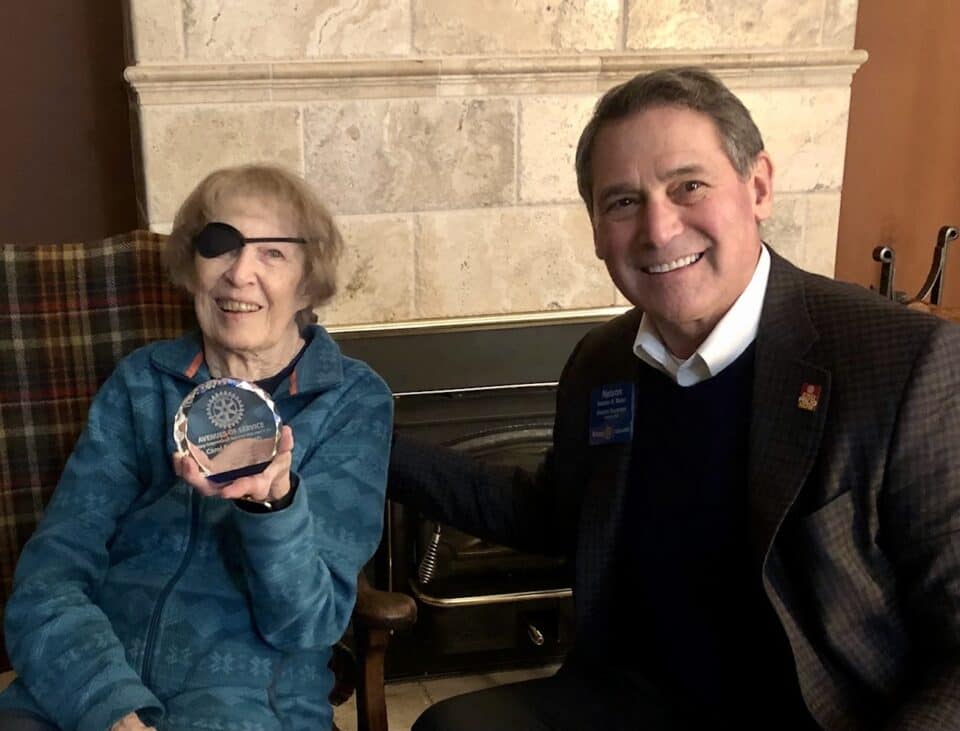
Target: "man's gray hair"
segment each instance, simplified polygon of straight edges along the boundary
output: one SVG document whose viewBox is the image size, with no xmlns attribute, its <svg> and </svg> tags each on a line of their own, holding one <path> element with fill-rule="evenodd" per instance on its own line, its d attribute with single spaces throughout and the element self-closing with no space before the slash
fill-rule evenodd
<svg viewBox="0 0 960 731">
<path fill-rule="evenodd" d="M 579 192 L 592 217 L 592 156 L 595 139 L 603 125 L 655 107 L 674 106 L 687 108 L 702 113 L 713 120 L 728 159 L 741 178 L 747 178 L 758 155 L 764 148 L 762 137 L 749 112 L 740 100 L 713 74 L 698 68 L 669 68 L 638 76 L 609 90 L 599 101 L 592 117 L 581 134 L 576 153 L 576 172 Z"/>
</svg>

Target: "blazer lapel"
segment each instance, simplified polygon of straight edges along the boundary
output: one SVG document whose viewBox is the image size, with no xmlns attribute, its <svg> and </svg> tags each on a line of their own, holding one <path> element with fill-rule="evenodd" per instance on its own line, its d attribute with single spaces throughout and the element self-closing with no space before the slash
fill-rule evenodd
<svg viewBox="0 0 960 731">
<path fill-rule="evenodd" d="M 587 447 L 592 465 L 590 482 L 580 515 L 580 549 L 577 560 L 577 586 L 591 588 L 577 594 L 578 612 L 582 623 L 606 635 L 608 631 L 615 631 L 607 619 L 610 609 L 611 593 L 619 548 L 623 508 L 630 475 L 632 442 Z M 604 370 L 596 382 L 592 383 L 592 388 L 623 382 L 636 383 L 639 361 L 631 350 L 641 314 L 634 312 L 628 317 L 619 337 L 615 338 Z M 634 417 L 639 409 L 637 388 L 634 388 Z M 600 622 L 595 621 L 597 617 L 605 618 Z"/>
<path fill-rule="evenodd" d="M 818 337 L 805 305 L 803 283 L 798 270 L 771 250 L 771 270 L 757 337 L 750 437 L 748 499 L 753 553 L 762 566 L 783 519 L 796 498 L 815 461 L 828 412 L 830 389 L 830 371 L 802 359 Z"/>
</svg>

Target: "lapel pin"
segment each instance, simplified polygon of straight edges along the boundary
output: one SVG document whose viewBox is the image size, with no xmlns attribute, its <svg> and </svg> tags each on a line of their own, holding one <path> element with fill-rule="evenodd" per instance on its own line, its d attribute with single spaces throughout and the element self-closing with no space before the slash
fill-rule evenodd
<svg viewBox="0 0 960 731">
<path fill-rule="evenodd" d="M 800 409 L 806 410 L 811 412 L 817 409 L 822 388 L 820 385 L 804 383 L 801 389 L 797 404 Z"/>
</svg>

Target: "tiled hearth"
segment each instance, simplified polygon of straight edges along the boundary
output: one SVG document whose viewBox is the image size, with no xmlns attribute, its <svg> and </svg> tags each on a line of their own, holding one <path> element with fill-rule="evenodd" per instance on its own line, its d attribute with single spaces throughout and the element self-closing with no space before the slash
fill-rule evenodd
<svg viewBox="0 0 960 731">
<path fill-rule="evenodd" d="M 418 716 L 430 705 L 451 696 L 504 684 L 554 674 L 558 666 L 552 665 L 539 668 L 505 671 L 493 673 L 437 678 L 420 681 L 410 681 L 388 684 L 386 688 L 387 709 L 390 731 L 408 731 Z M 356 716 L 354 703 L 352 698 L 347 704 L 335 709 L 335 721 L 341 731 L 356 731 Z"/>
</svg>

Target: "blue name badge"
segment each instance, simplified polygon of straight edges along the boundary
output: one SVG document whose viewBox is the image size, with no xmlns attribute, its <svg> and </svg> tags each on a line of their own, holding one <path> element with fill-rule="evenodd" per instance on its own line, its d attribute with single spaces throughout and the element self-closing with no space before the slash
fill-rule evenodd
<svg viewBox="0 0 960 731">
<path fill-rule="evenodd" d="M 631 442 L 633 432 L 634 400 L 634 383 L 620 383 L 605 385 L 592 390 L 590 404 L 589 445 L 596 445 Z"/>
</svg>

